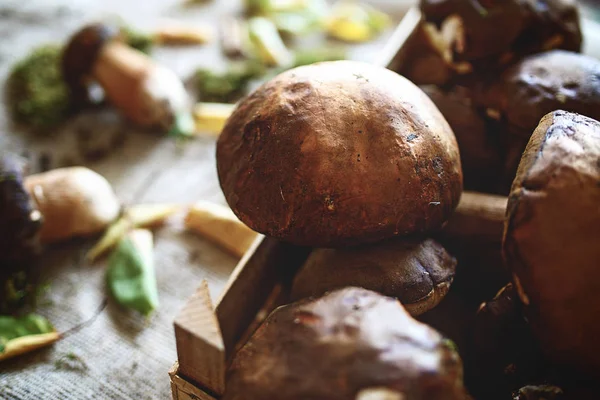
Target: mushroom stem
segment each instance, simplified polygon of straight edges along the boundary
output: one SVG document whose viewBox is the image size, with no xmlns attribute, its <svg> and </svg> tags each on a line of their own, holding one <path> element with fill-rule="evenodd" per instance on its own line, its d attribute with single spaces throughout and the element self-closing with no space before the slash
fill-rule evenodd
<svg viewBox="0 0 600 400">
<path fill-rule="evenodd" d="M 104 46 L 93 69 L 93 75 L 104 89 L 106 96 L 125 116 L 138 125 L 146 127 L 160 127 L 167 130 L 171 128 L 177 114 L 187 109 L 188 99 L 186 91 L 178 77 L 170 70 L 157 64 L 144 54 L 118 41 L 113 41 Z"/>
<path fill-rule="evenodd" d="M 181 115 L 188 115 L 191 122 L 189 99 L 182 82 L 172 71 L 156 63 L 143 53 L 128 46 L 120 40 L 119 30 L 107 24 L 93 24 L 83 28 L 71 38 L 63 54 L 63 74 L 70 88 L 76 102 L 86 102 L 88 95 L 88 84 L 90 79 L 98 82 L 104 90 L 105 97 L 112 103 L 129 119 L 136 124 L 144 127 L 161 128 L 168 131 L 183 134 L 193 133 L 180 127 Z M 188 129 L 193 131 L 193 124 L 189 124 Z"/>
<path fill-rule="evenodd" d="M 501 242 L 504 228 L 504 220 L 507 204 L 507 198 L 503 196 L 474 192 L 465 191 L 462 195 L 461 199 L 454 213 L 449 219 L 442 232 L 444 236 L 461 237 L 477 237 L 480 239 L 491 242 Z"/>
</svg>

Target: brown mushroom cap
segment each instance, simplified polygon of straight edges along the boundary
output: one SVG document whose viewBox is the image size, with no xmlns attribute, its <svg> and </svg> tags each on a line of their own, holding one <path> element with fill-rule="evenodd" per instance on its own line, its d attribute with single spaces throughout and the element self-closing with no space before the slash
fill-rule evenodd
<svg viewBox="0 0 600 400">
<path fill-rule="evenodd" d="M 474 60 L 502 53 L 508 51 L 513 43 L 521 33 L 526 26 L 528 14 L 526 9 L 519 0 L 489 0 L 484 2 L 459 0 L 421 0 L 420 5 L 426 20 L 439 24 L 444 20 L 452 15 L 456 15 L 462 19 L 465 32 L 465 48 L 457 52 L 458 58 L 466 60 Z"/>
<path fill-rule="evenodd" d="M 303 298 L 320 296 L 331 290 L 348 286 L 356 286 L 375 291 L 384 295 L 397 298 L 412 316 L 417 316 L 435 307 L 444 297 L 450 288 L 455 272 L 456 260 L 446 252 L 444 248 L 432 239 L 421 241 L 410 241 L 394 239 L 378 243 L 354 247 L 331 249 L 315 249 L 295 277 L 291 295 L 293 300 L 298 300 Z"/>
<path fill-rule="evenodd" d="M 372 398 L 419 400 L 466 399 L 462 381 L 462 364 L 458 355 L 441 335 L 429 327 L 412 319 L 400 304 L 395 300 L 364 289 L 346 288 L 331 293 L 317 300 L 299 302 L 278 308 L 268 318 L 236 356 L 232 364 L 224 400 L 366 400 Z M 380 397 L 367 397 L 379 392 Z"/>
<path fill-rule="evenodd" d="M 74 106 L 81 107 L 81 102 L 88 102 L 88 93 L 86 81 L 91 73 L 98 57 L 105 44 L 118 37 L 120 30 L 117 26 L 103 23 L 95 23 L 86 26 L 75 33 L 71 38 L 65 48 L 62 59 L 62 64 L 63 76 L 70 89 L 73 100 Z"/>
<path fill-rule="evenodd" d="M 510 194 L 505 230 L 503 250 L 528 318 L 547 355 L 555 361 L 586 370 L 598 377 L 600 373 L 600 326 L 598 319 L 600 304 L 600 123 L 588 117 L 563 111 L 555 111 L 545 116 L 533 134 L 523 156 Z"/>
<path fill-rule="evenodd" d="M 522 154 L 533 131 L 542 117 L 548 113 L 558 109 L 579 113 L 600 120 L 600 61 L 588 56 L 560 50 L 555 50 L 526 58 L 505 72 L 501 78 L 479 99 L 483 106 L 498 113 L 504 125 L 500 133 L 500 139 L 505 150 L 502 184 L 504 185 L 503 192 L 507 192 L 514 177 Z"/>
<path fill-rule="evenodd" d="M 521 136 L 528 139 L 542 117 L 548 113 L 558 109 L 562 109 L 586 115 L 596 119 L 600 119 L 600 61 L 592 57 L 562 50 L 556 50 L 527 57 L 505 72 L 501 80 L 489 90 L 487 98 L 483 100 L 485 106 L 496 109 L 508 123 L 511 134 Z"/>
<path fill-rule="evenodd" d="M 457 16 L 461 18 L 465 33 L 462 45 L 455 49 L 457 59 L 473 61 L 491 57 L 498 58 L 509 52 L 524 55 L 557 48 L 574 51 L 580 51 L 582 40 L 577 5 L 574 0 L 551 0 L 543 1 L 499 0 L 472 1 L 460 0 L 421 0 L 420 5 L 426 20 L 439 25 L 448 17 Z"/>
<path fill-rule="evenodd" d="M 221 187 L 230 206 L 240 219 L 255 231 L 297 244 L 321 247 L 376 241 L 393 236 L 437 230 L 457 206 L 462 187 L 462 176 L 456 139 L 446 121 L 431 101 L 418 87 L 394 72 L 370 64 L 348 61 L 337 61 L 296 68 L 285 72 L 263 85 L 239 104 L 220 135 L 217 146 L 217 164 Z"/>
<path fill-rule="evenodd" d="M 471 93 L 467 88 L 458 86 L 445 90 L 433 85 L 425 85 L 420 88 L 428 95 L 445 117 L 455 134 L 458 143 L 464 177 L 464 185 L 466 190 L 477 190 L 487 192 L 494 190 L 496 181 L 501 174 L 501 156 L 502 152 L 497 133 L 475 107 L 471 98 Z"/>
</svg>

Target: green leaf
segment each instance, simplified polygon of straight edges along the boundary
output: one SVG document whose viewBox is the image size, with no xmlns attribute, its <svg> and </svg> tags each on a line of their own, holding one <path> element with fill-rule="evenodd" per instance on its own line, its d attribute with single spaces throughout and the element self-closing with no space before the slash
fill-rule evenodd
<svg viewBox="0 0 600 400">
<path fill-rule="evenodd" d="M 283 66 L 291 64 L 293 57 L 291 53 L 287 48 L 280 35 L 276 26 L 270 19 L 263 17 L 252 17 L 248 22 L 248 31 L 250 40 L 256 54 L 266 65 L 273 66 Z"/>
<path fill-rule="evenodd" d="M 109 266 L 107 272 L 107 282 L 111 293 L 117 302 L 125 307 L 133 309 L 144 315 L 148 315 L 158 307 L 158 293 L 154 267 L 152 236 L 149 230 L 138 229 L 130 232 L 120 242 L 109 260 Z"/>
<path fill-rule="evenodd" d="M 195 123 L 191 111 L 187 111 L 185 112 L 181 112 L 175 115 L 175 120 L 173 125 L 171 129 L 168 134 L 173 137 L 178 138 L 188 138 L 192 136 L 195 132 Z"/>
</svg>

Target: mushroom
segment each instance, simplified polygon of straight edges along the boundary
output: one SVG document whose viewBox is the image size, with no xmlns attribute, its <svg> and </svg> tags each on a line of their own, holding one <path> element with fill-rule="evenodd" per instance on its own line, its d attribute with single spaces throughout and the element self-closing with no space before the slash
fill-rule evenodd
<svg viewBox="0 0 600 400">
<path fill-rule="evenodd" d="M 33 200 L 37 208 L 43 217 L 44 223 L 39 233 L 40 242 L 48 243 L 63 240 L 77 236 L 83 236 L 98 233 L 104 229 L 118 217 L 121 209 L 121 205 L 110 184 L 106 179 L 97 173 L 85 167 L 58 168 L 47 172 L 27 176 L 24 182 L 24 187 Z"/>
<path fill-rule="evenodd" d="M 240 103 L 227 122 L 217 142 L 217 164 L 220 183 L 230 207 L 244 223 L 257 232 L 296 244 L 322 247 L 373 242 L 394 236 L 428 232 L 439 229 L 457 205 L 462 189 L 462 175 L 457 144 L 451 129 L 439 111 L 421 90 L 403 77 L 385 68 L 352 61 L 333 61 L 300 67 L 284 72 L 260 87 Z"/>
<path fill-rule="evenodd" d="M 319 299 L 301 301 L 276 309 L 237 353 L 231 365 L 224 400 L 299 400 L 310 399 L 363 400 L 372 399 L 417 400 L 466 399 L 466 393 L 462 383 L 462 362 L 449 342 L 433 329 L 412 319 L 397 300 L 363 289 L 350 287 L 332 292 Z"/>
<path fill-rule="evenodd" d="M 533 131 L 542 117 L 549 112 L 559 109 L 580 113 L 596 119 L 600 119 L 600 87 L 597 83 L 597 78 L 600 74 L 600 61 L 588 56 L 560 50 L 555 50 L 525 58 L 504 73 L 500 79 L 489 87 L 479 100 L 482 106 L 495 111 L 506 126 L 501 133 L 501 140 L 505 148 L 504 182 L 512 182 L 521 156 Z"/>
<path fill-rule="evenodd" d="M 188 95 L 180 79 L 170 70 L 156 63 L 143 53 L 128 46 L 120 39 L 120 32 L 118 28 L 107 24 L 98 23 L 86 26 L 73 35 L 63 53 L 63 75 L 70 88 L 75 105 L 79 106 L 89 101 L 89 81 L 95 81 L 100 85 L 109 101 L 120 110 L 123 115 L 139 126 L 158 128 L 178 134 L 189 134 L 193 128 Z"/>
<path fill-rule="evenodd" d="M 509 197 L 503 247 L 504 255 L 529 322 L 545 353 L 554 361 L 589 373 L 597 378 L 600 372 L 600 325 L 597 320 L 600 310 L 600 281 L 597 277 L 600 260 L 600 184 L 600 123 L 592 118 L 564 111 L 555 111 L 544 116 L 531 137 L 523 156 Z"/>
<path fill-rule="evenodd" d="M 518 390 L 513 396 L 513 400 L 562 400 L 566 398 L 564 393 L 562 389 L 556 386 L 548 385 L 527 385 Z"/>
<path fill-rule="evenodd" d="M 384 295 L 397 298 L 412 316 L 417 316 L 435 307 L 447 293 L 453 280 L 456 264 L 456 260 L 446 252 L 444 248 L 432 239 L 420 240 L 391 240 L 362 246 L 332 249 L 314 249 L 306 262 L 296 275 L 293 284 L 291 294 L 292 300 L 320 296 L 331 290 L 351 286 L 356 286 L 375 291 Z"/>
<path fill-rule="evenodd" d="M 573 0 L 552 0 L 543 2 L 512 0 L 503 1 L 421 0 L 420 6 L 427 22 L 439 26 L 449 19 L 458 18 L 462 23 L 464 30 L 456 32 L 463 36 L 455 38 L 454 43 L 461 44 L 453 49 L 458 60 L 475 61 L 491 57 L 499 60 L 507 53 L 512 52 L 523 55 L 559 48 L 575 51 L 580 51 L 582 38 L 579 22 L 579 16 L 576 4 Z"/>
<path fill-rule="evenodd" d="M 528 383 L 544 379 L 549 374 L 548 361 L 544 358 L 538 345 L 523 315 L 523 305 L 519 299 L 517 292 L 513 284 L 507 284 L 493 299 L 481 304 L 475 318 L 472 330 L 472 338 L 469 344 L 469 356 L 466 362 L 466 381 L 473 395 L 477 397 L 486 399 L 505 398 L 515 390 Z"/>
<path fill-rule="evenodd" d="M 24 163 L 15 156 L 4 152 L 0 157 L 0 221 L 3 221 L 0 225 L 0 314 L 11 313 L 16 307 L 21 306 L 32 289 L 31 269 L 38 253 L 36 243 L 39 231 L 42 225 L 42 219 L 40 214 L 24 186 Z"/>
<path fill-rule="evenodd" d="M 473 103 L 470 92 L 466 87 L 456 86 L 447 91 L 432 85 L 425 85 L 420 88 L 430 97 L 449 123 L 456 137 L 459 147 L 464 178 L 464 185 L 466 190 L 475 190 L 489 193 L 496 189 L 495 183 L 500 175 L 502 162 L 501 158 L 502 154 L 497 132 L 493 125 L 482 116 Z"/>
</svg>

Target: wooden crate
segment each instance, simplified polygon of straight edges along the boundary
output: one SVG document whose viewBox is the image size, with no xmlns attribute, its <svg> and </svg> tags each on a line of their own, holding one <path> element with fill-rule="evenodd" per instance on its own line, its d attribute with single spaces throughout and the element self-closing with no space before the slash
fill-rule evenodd
<svg viewBox="0 0 600 400">
<path fill-rule="evenodd" d="M 238 349 L 272 310 L 285 302 L 294 273 L 301 266 L 308 256 L 310 249 L 291 245 L 260 235 L 235 268 L 220 298 L 214 306 L 211 301 L 207 283 L 203 282 L 196 292 L 188 301 L 174 321 L 178 360 L 169 372 L 174 400 L 216 400 L 223 394 L 225 387 L 225 378 L 228 362 Z M 421 21 L 421 15 L 418 9 L 412 7 L 404 17 L 374 63 L 379 65 L 392 67 L 402 61 L 404 44 L 415 31 Z"/>
</svg>

